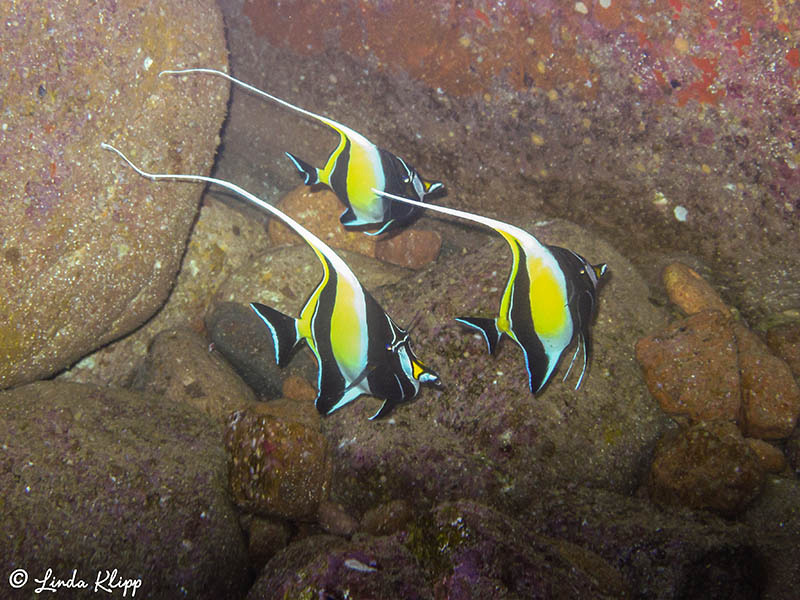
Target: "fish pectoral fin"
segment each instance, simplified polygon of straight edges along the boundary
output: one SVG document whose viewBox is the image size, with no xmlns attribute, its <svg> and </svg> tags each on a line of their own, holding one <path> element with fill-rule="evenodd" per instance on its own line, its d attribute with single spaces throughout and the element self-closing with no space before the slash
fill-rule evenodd
<svg viewBox="0 0 800 600">
<path fill-rule="evenodd" d="M 300 176 L 304 178 L 304 183 L 310 186 L 322 183 L 319 173 L 319 169 L 300 159 L 289 152 L 285 152 L 286 156 L 291 160 L 299 172 Z"/>
<path fill-rule="evenodd" d="M 300 340 L 296 325 L 296 319 L 288 316 L 270 307 L 257 303 L 251 303 L 250 306 L 259 317 L 267 326 L 271 333 L 275 349 L 276 363 L 281 367 L 285 366 L 295 348 Z"/>
<path fill-rule="evenodd" d="M 477 317 L 457 317 L 455 320 L 463 324 L 478 330 L 484 337 L 487 343 L 488 349 L 490 354 L 494 354 L 499 340 L 502 334 L 498 329 L 496 319 L 483 318 Z"/>
<path fill-rule="evenodd" d="M 406 398 L 402 384 L 395 372 L 388 368 L 374 369 L 370 376 L 370 393 L 376 397 L 384 399 L 384 401 L 380 408 L 374 415 L 370 417 L 370 420 L 381 418 L 389 414 L 394 406 L 412 398 Z"/>
</svg>

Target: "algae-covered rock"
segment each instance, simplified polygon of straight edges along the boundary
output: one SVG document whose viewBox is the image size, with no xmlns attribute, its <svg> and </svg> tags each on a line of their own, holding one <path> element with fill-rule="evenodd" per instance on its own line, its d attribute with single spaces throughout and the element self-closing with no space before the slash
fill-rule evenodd
<svg viewBox="0 0 800 600">
<path fill-rule="evenodd" d="M 164 301 L 172 285 L 202 191 L 202 186 L 156 184 L 135 174 L 114 155 L 100 148 L 101 141 L 115 144 L 143 166 L 159 171 L 207 173 L 211 167 L 228 96 L 226 83 L 220 80 L 200 79 L 184 83 L 174 78 L 158 78 L 159 71 L 198 61 L 225 67 L 226 50 L 221 16 L 214 2 L 137 0 L 64 2 L 24 0 L 3 5 L 0 62 L 2 107 L 0 173 L 0 389 L 53 374 L 98 347 L 140 326 Z"/>
<path fill-rule="evenodd" d="M 381 537 L 357 536 L 351 541 L 331 536 L 318 535 L 305 538 L 292 544 L 269 561 L 248 594 L 248 600 L 282 600 L 288 598 L 330 599 L 343 598 L 394 598 L 412 600 L 431 600 L 435 597 L 425 578 L 423 569 L 408 550 L 397 538 L 390 536 Z"/>
<path fill-rule="evenodd" d="M 169 401 L 186 403 L 207 414 L 218 423 L 221 432 L 227 423 L 229 415 L 235 411 L 255 404 L 255 394 L 233 370 L 220 354 L 209 349 L 209 344 L 203 336 L 188 328 L 163 331 L 154 338 L 144 365 L 135 382 L 136 387 L 163 397 Z"/>
<path fill-rule="evenodd" d="M 759 494 L 764 484 L 764 475 L 757 456 L 744 439 L 735 424 L 727 421 L 710 421 L 700 423 L 681 431 L 665 436 L 658 445 L 651 468 L 649 486 L 651 497 L 658 502 L 682 505 L 697 509 L 708 509 L 726 516 L 735 516 L 743 511 Z"/>
<path fill-rule="evenodd" d="M 235 502 L 245 510 L 261 515 L 292 519 L 308 519 L 315 516 L 321 502 L 326 499 L 329 492 L 331 476 L 327 441 L 318 431 L 299 422 L 286 420 L 265 414 L 256 414 L 251 411 L 238 411 L 232 415 L 225 437 L 227 448 L 232 457 L 230 484 Z"/>
<path fill-rule="evenodd" d="M 227 459 L 214 423 L 196 409 L 149 395 L 82 384 L 41 382 L 0 393 L 0 568 L 6 577 L 17 568 L 26 569 L 31 581 L 21 589 L 29 598 L 35 586 L 33 578 L 43 578 L 48 568 L 58 578 L 67 579 L 76 568 L 79 577 L 94 584 L 98 572 L 117 570 L 120 578 L 141 579 L 136 597 L 169 599 L 184 596 L 209 599 L 242 597 L 250 581 L 244 538 L 227 491 Z M 11 592 L 3 581 L 3 598 Z"/>
<path fill-rule="evenodd" d="M 611 564 L 593 552 L 564 540 L 554 539 L 531 532 L 523 523 L 475 502 L 454 502 L 441 505 L 434 509 L 432 530 L 415 532 L 420 539 L 411 541 L 412 547 L 422 552 L 421 556 L 431 557 L 431 552 L 439 553 L 432 562 L 437 566 L 435 587 L 445 591 L 445 597 L 455 600 L 478 600 L 483 598 L 538 599 L 577 597 L 586 598 L 625 598 L 630 592 L 619 571 Z"/>
</svg>

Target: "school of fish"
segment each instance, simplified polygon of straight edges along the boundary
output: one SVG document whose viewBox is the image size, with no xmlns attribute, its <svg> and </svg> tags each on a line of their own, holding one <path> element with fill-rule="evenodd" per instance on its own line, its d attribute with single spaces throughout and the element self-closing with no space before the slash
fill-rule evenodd
<svg viewBox="0 0 800 600">
<path fill-rule="evenodd" d="M 579 353 L 584 361 L 575 389 L 583 382 L 591 352 L 590 326 L 596 312 L 598 284 L 608 270 L 605 264 L 593 265 L 572 250 L 543 244 L 533 235 L 513 225 L 484 216 L 425 202 L 445 195 L 443 182 L 426 180 L 407 161 L 379 147 L 348 126 L 306 110 L 215 69 L 195 68 L 163 71 L 158 76 L 197 74 L 220 76 L 252 92 L 328 126 L 339 135 L 339 142 L 321 169 L 285 152 L 307 185 L 328 185 L 346 208 L 340 217 L 341 225 L 375 235 L 406 226 L 427 209 L 485 225 L 500 234 L 510 246 L 512 261 L 497 317 L 454 317 L 457 321 L 482 333 L 491 355 L 504 335 L 512 339 L 523 350 L 530 391 L 536 395 L 547 385 L 566 351 L 574 344 L 576 348 L 563 379 L 569 375 Z M 398 326 L 363 286 L 345 262 L 319 238 L 283 212 L 232 182 L 199 175 L 146 172 L 113 145 L 103 143 L 100 147 L 114 152 L 141 176 L 154 180 L 193 181 L 221 186 L 285 222 L 307 242 L 321 263 L 322 277 L 295 318 L 256 302 L 250 304 L 272 337 L 277 365 L 284 367 L 301 342 L 308 344 L 317 361 L 317 392 L 315 407 L 326 416 L 365 394 L 384 401 L 371 419 L 387 416 L 395 406 L 415 399 L 423 383 L 440 388 L 442 380 L 414 354 L 408 331 Z"/>
</svg>

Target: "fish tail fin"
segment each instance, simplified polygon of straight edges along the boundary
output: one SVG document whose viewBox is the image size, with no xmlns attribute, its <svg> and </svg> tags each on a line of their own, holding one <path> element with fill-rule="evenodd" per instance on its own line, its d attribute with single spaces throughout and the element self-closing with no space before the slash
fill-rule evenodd
<svg viewBox="0 0 800 600">
<path fill-rule="evenodd" d="M 319 169 L 309 164 L 288 152 L 285 152 L 286 156 L 290 159 L 298 170 L 306 185 L 315 185 L 322 183 Z"/>
<path fill-rule="evenodd" d="M 458 317 L 455 320 L 475 329 L 477 329 L 484 337 L 487 343 L 490 354 L 494 354 L 499 340 L 502 335 L 497 326 L 497 319 L 474 317 Z"/>
<path fill-rule="evenodd" d="M 251 303 L 250 306 L 267 326 L 270 330 L 275 348 L 276 363 L 281 367 L 285 366 L 294 349 L 300 341 L 300 337 L 297 328 L 295 319 L 284 314 L 270 307 L 257 303 Z"/>
</svg>

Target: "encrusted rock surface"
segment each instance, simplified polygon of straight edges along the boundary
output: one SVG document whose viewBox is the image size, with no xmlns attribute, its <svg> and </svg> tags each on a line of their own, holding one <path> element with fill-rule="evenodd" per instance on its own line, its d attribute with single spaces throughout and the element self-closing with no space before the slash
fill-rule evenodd
<svg viewBox="0 0 800 600">
<path fill-rule="evenodd" d="M 296 421 L 290 421 L 267 415 L 261 415 L 248 411 L 240 411 L 232 415 L 225 437 L 226 445 L 232 459 L 230 485 L 234 500 L 240 507 L 255 514 L 289 519 L 307 519 L 316 516 L 320 503 L 328 497 L 331 476 L 327 441 L 318 431 Z"/>
<path fill-rule="evenodd" d="M 76 568 L 79 576 L 93 584 L 98 571 L 117 569 L 120 578 L 141 578 L 137 597 L 156 598 L 192 597 L 213 599 L 242 597 L 250 582 L 245 542 L 227 488 L 228 461 L 214 422 L 191 406 L 165 401 L 158 396 L 73 383 L 39 382 L 0 393 L 0 568 L 5 574 L 2 583 L 2 597 L 11 597 L 7 576 L 18 567 L 26 570 L 31 579 L 21 592 L 29 599 L 35 586 L 33 578 L 42 578 L 50 568 L 55 576 L 66 580 Z"/>
<path fill-rule="evenodd" d="M 764 474 L 757 456 L 745 441 L 736 425 L 728 421 L 717 420 L 699 423 L 688 428 L 662 438 L 656 450 L 650 472 L 649 487 L 651 497 L 658 502 L 683 505 L 698 509 L 709 509 L 727 516 L 737 516 L 760 494 L 764 480 Z"/>
<path fill-rule="evenodd" d="M 199 58 L 224 66 L 227 57 L 221 14 L 214 2 L 163 2 L 144 0 L 54 2 L 25 0 L 3 5 L 0 69 L 3 73 L 0 166 L 2 233 L 0 237 L 0 389 L 54 374 L 96 348 L 140 326 L 164 302 L 173 283 L 202 191 L 200 186 L 171 185 L 157 186 L 132 171 L 117 158 L 99 147 L 101 142 L 113 143 L 145 167 L 161 171 L 207 173 L 212 164 L 228 96 L 227 84 L 217 79 L 181 83 L 158 77 L 159 71 Z"/>
<path fill-rule="evenodd" d="M 228 422 L 229 415 L 233 412 L 255 404 L 256 398 L 253 390 L 246 385 L 219 353 L 213 351 L 204 337 L 193 330 L 187 328 L 164 331 L 154 338 L 142 370 L 133 385 L 151 393 L 159 395 L 169 401 L 186 403 L 207 414 L 219 424 L 221 430 Z"/>
<path fill-rule="evenodd" d="M 674 322 L 665 328 L 638 341 L 636 345 L 636 357 L 642 367 L 650 392 L 659 402 L 663 411 L 672 415 L 686 415 L 693 420 L 720 419 L 740 421 L 742 408 L 740 375 L 736 339 L 730 318 L 718 311 L 711 309 Z"/>
<path fill-rule="evenodd" d="M 695 271 L 683 263 L 677 262 L 668 265 L 661 274 L 668 295 L 671 302 L 676 305 L 688 315 L 692 315 L 705 310 L 716 310 L 726 315 L 730 314 L 730 309 L 723 301 L 715 289 Z"/>
</svg>

